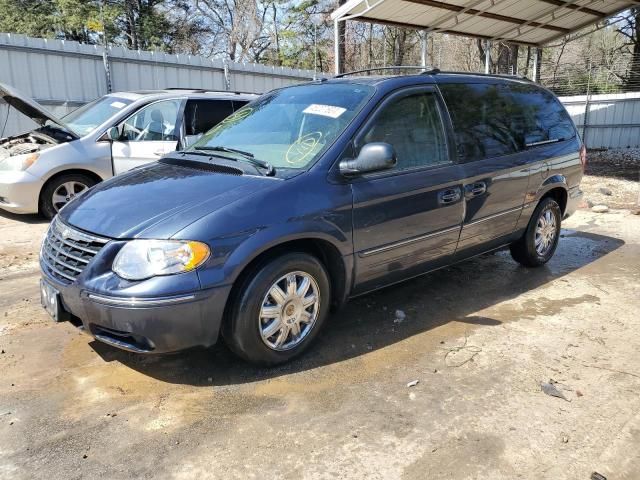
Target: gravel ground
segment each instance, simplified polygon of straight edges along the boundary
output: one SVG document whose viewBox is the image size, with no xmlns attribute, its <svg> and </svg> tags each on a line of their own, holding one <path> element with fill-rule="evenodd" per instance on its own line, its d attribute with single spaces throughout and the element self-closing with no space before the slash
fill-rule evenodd
<svg viewBox="0 0 640 480">
<path fill-rule="evenodd" d="M 620 209 L 601 215 L 582 209 L 563 224 L 562 238 L 554 259 L 542 269 L 520 268 L 505 252 L 479 257 L 355 300 L 332 316 L 312 350 L 291 364 L 273 369 L 256 369 L 241 362 L 222 346 L 175 355 L 141 357 L 99 344 L 68 323 L 53 324 L 39 305 L 36 257 L 45 223 L 37 219 L 0 215 L 0 279 L 0 479 L 118 479 L 123 478 L 318 479 L 513 479 L 587 480 L 595 470 L 610 480 L 640 479 L 640 297 L 640 218 Z M 552 380 L 567 400 L 545 394 L 540 384 Z M 399 323 L 397 309 L 406 314 Z"/>
<path fill-rule="evenodd" d="M 640 149 L 626 149 L 624 150 L 590 151 L 588 157 L 586 174 L 583 178 L 581 186 L 585 194 L 584 208 L 589 208 L 595 205 L 606 205 L 610 208 L 617 209 L 635 209 L 640 208 Z"/>
</svg>

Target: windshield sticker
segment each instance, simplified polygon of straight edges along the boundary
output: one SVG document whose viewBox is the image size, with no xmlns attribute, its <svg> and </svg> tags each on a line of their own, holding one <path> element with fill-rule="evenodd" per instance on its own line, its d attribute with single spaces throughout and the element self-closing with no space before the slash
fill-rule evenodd
<svg viewBox="0 0 640 480">
<path fill-rule="evenodd" d="M 311 104 L 302 112 L 305 113 L 319 115 L 324 116 L 336 119 L 342 115 L 346 110 L 345 108 L 329 105 L 315 104 Z"/>
<path fill-rule="evenodd" d="M 322 137 L 322 132 L 310 132 L 300 137 L 292 144 L 291 144 L 286 153 L 285 158 L 288 163 L 294 165 L 304 164 L 308 156 L 314 152 Z"/>
<path fill-rule="evenodd" d="M 115 101 L 111 103 L 110 106 L 116 108 L 116 109 L 120 109 L 126 106 L 126 104 L 122 102 L 118 101 Z"/>
</svg>

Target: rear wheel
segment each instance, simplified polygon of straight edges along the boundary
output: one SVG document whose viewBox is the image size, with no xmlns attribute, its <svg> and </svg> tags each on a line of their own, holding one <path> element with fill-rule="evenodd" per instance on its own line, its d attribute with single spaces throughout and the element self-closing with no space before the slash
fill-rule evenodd
<svg viewBox="0 0 640 480">
<path fill-rule="evenodd" d="M 527 267 L 537 267 L 543 265 L 550 260 L 555 252 L 558 243 L 561 225 L 561 210 L 557 202 L 551 198 L 545 198 L 537 206 L 531 218 L 524 235 L 510 246 L 511 255 L 518 262 Z"/>
<path fill-rule="evenodd" d="M 61 208 L 74 198 L 83 194 L 92 186 L 96 184 L 95 180 L 87 175 L 79 174 L 65 174 L 54 178 L 47 183 L 43 189 L 41 195 L 39 209 L 41 214 L 48 219 L 53 218 Z"/>
<path fill-rule="evenodd" d="M 246 276 L 233 300 L 233 304 L 223 332 L 226 342 L 235 353 L 250 362 L 265 365 L 273 365 L 286 362 L 304 351 L 312 342 L 327 317 L 330 303 L 330 291 L 329 278 L 323 265 L 313 256 L 302 253 L 291 253 L 273 259 L 256 267 L 254 271 Z"/>
</svg>

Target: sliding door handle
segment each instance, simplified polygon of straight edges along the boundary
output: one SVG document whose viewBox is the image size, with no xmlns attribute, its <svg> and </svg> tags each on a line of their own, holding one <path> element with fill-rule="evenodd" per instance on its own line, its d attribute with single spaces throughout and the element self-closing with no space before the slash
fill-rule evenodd
<svg viewBox="0 0 640 480">
<path fill-rule="evenodd" d="M 461 192 L 460 188 L 456 187 L 454 188 L 450 188 L 443 190 L 438 193 L 438 203 L 441 205 L 446 205 L 455 203 L 460 200 L 461 196 Z"/>
<path fill-rule="evenodd" d="M 487 191 L 487 186 L 485 182 L 475 182 L 465 186 L 465 195 L 467 198 L 471 198 L 483 195 Z"/>
</svg>

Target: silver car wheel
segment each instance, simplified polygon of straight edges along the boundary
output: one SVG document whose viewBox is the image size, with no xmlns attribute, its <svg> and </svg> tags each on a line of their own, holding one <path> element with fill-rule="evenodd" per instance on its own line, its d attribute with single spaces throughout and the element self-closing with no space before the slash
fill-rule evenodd
<svg viewBox="0 0 640 480">
<path fill-rule="evenodd" d="M 270 349 L 277 351 L 283 351 L 291 349 L 299 345 L 312 330 L 318 318 L 320 306 L 320 292 L 317 282 L 310 274 L 300 271 L 295 271 L 287 274 L 278 279 L 269 289 L 263 300 L 259 315 L 259 329 L 262 340 Z"/>
<path fill-rule="evenodd" d="M 535 233 L 535 246 L 537 254 L 543 257 L 548 253 L 553 246 L 556 238 L 557 230 L 556 216 L 554 214 L 549 208 L 548 210 L 543 211 L 538 220 Z"/>
<path fill-rule="evenodd" d="M 75 181 L 69 181 L 62 184 L 56 188 L 52 196 L 52 204 L 55 210 L 58 211 L 71 200 L 85 192 L 89 187 L 83 183 Z"/>
</svg>

